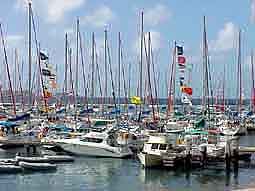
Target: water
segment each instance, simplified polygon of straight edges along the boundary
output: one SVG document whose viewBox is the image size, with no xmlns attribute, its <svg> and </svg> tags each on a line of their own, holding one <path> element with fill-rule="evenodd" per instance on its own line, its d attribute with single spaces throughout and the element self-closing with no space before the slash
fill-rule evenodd
<svg viewBox="0 0 255 191">
<path fill-rule="evenodd" d="M 189 191 L 193 190 L 200 191 L 214 191 L 230 190 L 246 186 L 255 181 L 255 169 L 249 168 L 240 168 L 238 174 L 230 173 L 228 176 L 225 171 L 219 170 L 195 170 L 190 173 L 186 173 L 181 171 L 172 171 L 156 169 L 142 169 L 137 159 L 125 159 L 81 158 L 77 158 L 74 163 L 59 164 L 57 172 L 39 173 L 31 173 L 12 175 L 0 175 L 0 191 L 55 191 L 59 190 L 64 191 L 78 191 L 82 190 L 87 191 L 140 191 Z M 240 142 L 244 145 L 255 145 L 255 135 L 242 137 Z M 1 157 L 7 156 L 4 152 L 0 152 Z"/>
</svg>

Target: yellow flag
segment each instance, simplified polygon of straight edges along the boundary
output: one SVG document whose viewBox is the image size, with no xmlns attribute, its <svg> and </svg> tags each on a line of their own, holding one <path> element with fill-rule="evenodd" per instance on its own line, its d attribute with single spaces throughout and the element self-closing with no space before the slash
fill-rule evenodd
<svg viewBox="0 0 255 191">
<path fill-rule="evenodd" d="M 132 98 L 131 96 L 131 103 L 137 105 L 143 104 L 142 103 L 141 98 L 137 96 L 133 96 Z"/>
</svg>

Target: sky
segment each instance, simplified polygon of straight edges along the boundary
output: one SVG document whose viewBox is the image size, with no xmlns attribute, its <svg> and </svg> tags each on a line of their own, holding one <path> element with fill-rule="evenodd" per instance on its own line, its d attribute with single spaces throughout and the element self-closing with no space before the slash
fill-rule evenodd
<svg viewBox="0 0 255 191">
<path fill-rule="evenodd" d="M 118 32 L 120 32 L 123 43 L 125 69 L 131 64 L 131 94 L 135 94 L 137 85 L 139 46 L 139 32 L 140 14 L 143 10 L 145 19 L 144 32 L 151 32 L 153 52 L 160 97 L 167 97 L 167 80 L 170 74 L 169 67 L 171 60 L 171 54 L 174 41 L 184 46 L 184 54 L 189 64 L 193 64 L 191 87 L 193 88 L 193 97 L 201 97 L 202 87 L 202 28 L 203 16 L 206 16 L 206 22 L 212 78 L 212 87 L 216 93 L 222 83 L 224 64 L 226 69 L 226 97 L 236 97 L 237 71 L 236 52 L 238 31 L 241 30 L 242 38 L 243 93 L 245 97 L 250 97 L 251 87 L 251 76 L 250 55 L 255 43 L 255 0 L 149 0 L 33 0 L 32 4 L 38 38 L 41 48 L 49 54 L 51 62 L 57 66 L 58 82 L 60 88 L 63 82 L 64 62 L 64 41 L 65 33 L 68 33 L 69 42 L 71 47 L 75 48 L 75 27 L 76 19 L 79 18 L 85 52 L 86 73 L 89 77 L 90 71 L 89 67 L 91 50 L 91 33 L 95 32 L 99 66 L 103 73 L 103 47 L 104 29 L 108 30 L 110 49 L 111 47 L 112 64 L 114 75 L 117 68 L 117 42 Z M 28 26 L 28 0 L 0 0 L 0 20 L 3 25 L 4 34 L 8 51 L 8 59 L 12 71 L 14 71 L 14 60 L 13 49 L 18 48 L 19 60 L 24 60 L 23 79 L 27 83 Z M 3 60 L 3 50 L 0 54 Z M 176 81 L 178 90 L 178 77 Z M 36 47 L 33 42 L 33 50 Z M 80 75 L 80 81 L 82 81 L 82 75 Z M 103 81 L 103 74 L 100 79 Z"/>
</svg>

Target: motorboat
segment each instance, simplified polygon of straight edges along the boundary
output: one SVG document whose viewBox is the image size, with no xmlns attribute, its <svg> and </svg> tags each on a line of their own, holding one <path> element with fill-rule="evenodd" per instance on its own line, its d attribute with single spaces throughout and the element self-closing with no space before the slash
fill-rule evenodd
<svg viewBox="0 0 255 191">
<path fill-rule="evenodd" d="M 50 170 L 55 170 L 57 169 L 57 165 L 48 163 L 34 163 L 21 161 L 18 163 L 20 167 L 24 168 L 26 170 L 38 171 L 47 170 L 47 171 Z"/>
<path fill-rule="evenodd" d="M 167 150 L 170 144 L 169 139 L 169 137 L 165 134 L 156 134 L 150 136 L 148 142 L 145 143 L 143 148 L 142 152 L 138 153 L 138 158 L 141 163 L 145 168 L 149 167 L 158 166 L 162 165 L 163 161 L 162 158 L 162 154 L 167 152 Z"/>
<path fill-rule="evenodd" d="M 60 146 L 63 150 L 73 154 L 76 155 L 81 155 L 95 157 L 103 157 L 124 158 L 132 155 L 131 151 L 127 145 L 121 145 L 117 143 L 116 138 L 116 133 L 111 131 L 112 129 L 113 128 L 108 129 L 107 127 L 100 132 L 97 128 L 97 131 L 92 131 L 83 136 L 74 138 L 67 138 L 51 140 L 53 142 Z"/>
</svg>

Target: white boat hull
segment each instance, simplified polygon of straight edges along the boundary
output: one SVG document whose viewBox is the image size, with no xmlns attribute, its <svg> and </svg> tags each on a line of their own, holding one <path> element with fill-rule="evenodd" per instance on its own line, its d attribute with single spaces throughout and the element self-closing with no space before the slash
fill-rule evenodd
<svg viewBox="0 0 255 191">
<path fill-rule="evenodd" d="M 60 143 L 59 145 L 66 151 L 75 155 L 85 156 L 98 157 L 104 157 L 121 158 L 125 158 L 132 155 L 132 152 L 127 148 L 126 147 L 126 152 L 120 151 L 121 152 L 116 151 L 118 150 L 117 148 L 107 147 L 103 145 L 101 146 L 103 147 L 97 147 L 86 145 L 75 144 L 69 143 Z"/>
<path fill-rule="evenodd" d="M 161 166 L 162 164 L 162 159 L 160 155 L 157 155 L 145 153 L 141 152 L 142 153 L 138 153 L 138 156 L 139 160 L 143 166 L 144 167 L 146 168 L 149 167 Z"/>
</svg>

